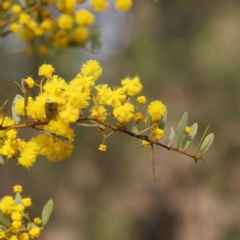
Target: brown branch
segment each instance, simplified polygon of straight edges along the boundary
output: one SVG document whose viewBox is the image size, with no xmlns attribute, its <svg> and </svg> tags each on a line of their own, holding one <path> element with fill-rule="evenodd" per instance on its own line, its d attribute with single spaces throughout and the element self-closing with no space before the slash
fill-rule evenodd
<svg viewBox="0 0 240 240">
<path fill-rule="evenodd" d="M 113 131 L 120 132 L 127 134 L 131 136 L 139 139 L 148 141 L 151 144 L 160 146 L 168 150 L 171 150 L 187 156 L 192 158 L 196 161 L 201 159 L 202 160 L 203 160 L 201 155 L 197 156 L 190 154 L 180 150 L 177 148 L 170 146 L 170 147 L 161 143 L 156 140 L 153 140 L 148 137 L 150 136 L 145 135 L 141 135 L 135 134 L 125 129 L 122 129 L 102 121 L 98 119 L 98 116 L 86 116 L 82 117 L 78 117 L 80 118 L 76 121 L 78 122 L 85 121 L 94 121 L 99 123 L 100 124 L 113 130 Z M 21 124 L 17 124 L 10 126 L 1 126 L 0 129 L 1 130 L 20 129 L 25 128 L 38 126 L 42 125 L 46 125 L 50 122 L 46 121 L 38 121 L 36 122 L 32 122 Z M 113 114 L 107 114 L 111 116 Z"/>
</svg>

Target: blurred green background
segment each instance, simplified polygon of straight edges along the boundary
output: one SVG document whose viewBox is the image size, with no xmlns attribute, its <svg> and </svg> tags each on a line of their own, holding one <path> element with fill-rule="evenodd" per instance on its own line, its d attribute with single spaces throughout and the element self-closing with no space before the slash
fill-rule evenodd
<svg viewBox="0 0 240 240">
<path fill-rule="evenodd" d="M 240 148 L 239 144 L 240 112 L 240 0 L 183 0 L 153 1 L 139 0 L 134 2 L 133 11 L 126 13 L 119 13 L 112 7 L 106 13 L 97 14 L 98 24 L 102 32 L 102 48 L 99 54 L 93 55 L 80 48 L 65 49 L 51 52 L 48 56 L 35 56 L 17 55 L 0 59 L 0 102 L 9 99 L 8 113 L 11 114 L 10 102 L 18 92 L 13 82 L 32 75 L 36 80 L 39 66 L 44 63 L 53 64 L 57 74 L 70 81 L 78 72 L 83 62 L 89 59 L 98 59 L 103 67 L 103 75 L 97 82 L 116 86 L 127 75 L 133 76 L 138 75 L 144 86 L 143 93 L 149 101 L 160 99 L 168 108 L 168 118 L 167 129 L 171 126 L 176 130 L 178 122 L 185 111 L 189 112 L 189 126 L 198 121 L 200 131 L 188 150 L 193 153 L 207 125 L 211 124 L 210 132 L 215 132 L 215 141 L 205 156 L 205 161 L 195 164 L 191 158 L 160 148 L 155 148 L 155 160 L 156 182 L 153 181 L 149 149 L 142 148 L 141 141 L 117 132 L 107 141 L 108 149 L 105 153 L 97 151 L 102 138 L 97 129 L 76 128 L 77 137 L 73 156 L 69 159 L 53 164 L 40 157 L 29 171 L 18 165 L 15 160 L 9 160 L 5 166 L 0 166 L 0 196 L 12 193 L 12 185 L 23 184 L 25 196 L 32 196 L 34 206 L 31 210 L 34 216 L 39 216 L 43 206 L 51 197 L 55 202 L 54 212 L 41 237 L 44 240 L 76 240 L 146 240 L 240 240 Z M 14 50 L 22 47 L 17 38 L 12 35 L 2 40 L 0 47 L 1 53 Z M 28 138 L 34 132 L 21 130 L 21 136 Z"/>
</svg>

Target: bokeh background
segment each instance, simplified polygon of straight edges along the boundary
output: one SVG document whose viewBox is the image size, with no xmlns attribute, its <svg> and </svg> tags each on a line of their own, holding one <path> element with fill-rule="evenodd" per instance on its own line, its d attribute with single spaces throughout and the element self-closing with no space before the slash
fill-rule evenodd
<svg viewBox="0 0 240 240">
<path fill-rule="evenodd" d="M 141 141 L 117 132 L 107 141 L 108 149 L 105 153 L 97 151 L 102 138 L 97 130 L 80 127 L 76 128 L 77 137 L 73 157 L 58 163 L 51 163 L 40 157 L 29 171 L 19 166 L 15 160 L 9 160 L 5 166 L 0 166 L 0 196 L 12 193 L 12 185 L 23 184 L 25 196 L 32 196 L 34 206 L 31 210 L 34 216 L 39 216 L 44 205 L 51 197 L 55 204 L 53 214 L 40 239 L 77 240 L 146 240 L 240 240 L 240 141 L 239 137 L 240 125 L 240 4 L 239 0 L 163 0 L 157 1 L 135 0 L 133 8 L 129 13 L 119 13 L 112 7 L 106 12 L 97 14 L 97 20 L 102 32 L 102 47 L 99 54 L 91 54 L 80 48 L 70 48 L 51 52 L 48 56 L 37 56 L 18 55 L 0 58 L 0 102 L 9 99 L 8 113 L 11 114 L 10 102 L 18 92 L 13 82 L 32 75 L 36 80 L 39 66 L 44 63 L 53 64 L 57 74 L 70 81 L 79 70 L 83 62 L 89 59 L 98 59 L 103 67 L 103 76 L 97 81 L 114 86 L 119 84 L 126 75 L 139 76 L 144 86 L 143 92 L 149 101 L 159 99 L 168 106 L 168 118 L 167 129 L 171 126 L 176 129 L 178 122 L 185 111 L 189 112 L 189 125 L 199 122 L 199 133 L 188 150 L 193 153 L 207 125 L 211 124 L 210 131 L 215 133 L 215 141 L 205 156 L 205 161 L 195 164 L 193 160 L 185 156 L 160 148 L 155 148 L 155 159 L 156 181 L 153 181 L 149 149 L 142 148 Z M 0 49 L 2 53 L 23 47 L 16 37 L 11 35 L 1 41 Z M 21 131 L 22 136 L 28 138 L 33 132 Z"/>
</svg>

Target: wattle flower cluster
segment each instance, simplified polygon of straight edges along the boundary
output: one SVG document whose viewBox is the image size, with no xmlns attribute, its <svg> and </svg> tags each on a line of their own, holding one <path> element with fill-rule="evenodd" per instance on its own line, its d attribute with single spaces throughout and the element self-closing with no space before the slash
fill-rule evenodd
<svg viewBox="0 0 240 240">
<path fill-rule="evenodd" d="M 163 130 L 157 128 L 165 112 L 165 106 L 159 101 L 154 101 L 149 104 L 147 114 L 137 111 L 142 105 L 146 103 L 146 96 L 141 96 L 137 97 L 134 102 L 134 96 L 139 95 L 143 87 L 138 76 L 124 78 L 121 82 L 121 86 L 115 87 L 111 87 L 106 84 L 96 84 L 102 73 L 102 69 L 99 63 L 95 60 L 90 60 L 83 64 L 81 69 L 74 79 L 68 82 L 59 76 L 54 74 L 55 70 L 51 65 L 43 64 L 39 69 L 38 75 L 43 78 L 39 81 L 35 81 L 30 77 L 23 79 L 21 88 L 24 96 L 17 95 L 17 100 L 13 104 L 13 119 L 3 116 L 0 120 L 2 127 L 9 126 L 4 130 L 0 130 L 0 154 L 10 158 L 18 158 L 18 163 L 27 168 L 31 167 L 36 160 L 38 155 L 45 156 L 49 161 L 54 162 L 60 161 L 71 156 L 74 146 L 73 144 L 75 135 L 72 125 L 84 120 L 89 120 L 98 127 L 104 136 L 103 142 L 98 149 L 101 151 L 106 151 L 105 139 L 109 136 L 105 134 L 103 126 L 108 118 L 114 118 L 116 121 L 117 128 L 127 129 L 126 124 L 131 121 L 133 125 L 137 126 L 144 122 L 144 118 L 150 117 L 150 125 L 152 125 L 152 131 L 151 135 L 157 140 L 161 139 L 164 135 Z M 26 141 L 17 136 L 17 125 L 21 119 L 25 119 L 25 126 L 32 126 L 36 131 L 37 135 Z M 31 95 L 31 87 L 39 87 L 39 94 L 33 98 Z"/>
<path fill-rule="evenodd" d="M 22 1 L 15 5 L 12 0 L 6 0 L 1 2 L 0 3 L 0 11 L 2 12 L 1 16 L 5 16 L 6 20 L 0 21 L 0 28 L 8 25 L 9 33 L 7 30 L 6 34 L 13 33 L 17 34 L 21 40 L 29 44 L 29 51 L 30 55 L 36 49 L 40 54 L 44 55 L 48 53 L 48 49 L 52 47 L 59 48 L 76 45 L 84 46 L 87 41 L 90 41 L 91 51 L 97 50 L 95 48 L 99 47 L 99 33 L 96 28 L 89 28 L 95 24 L 95 16 L 93 12 L 85 9 L 82 7 L 82 3 L 89 2 L 93 10 L 99 12 L 107 10 L 111 2 L 107 0 L 46 0 L 36 1 L 34 6 L 30 1 Z M 112 0 L 118 10 L 124 12 L 129 10 L 132 5 L 132 0 Z M 20 5 L 22 3 L 26 2 L 24 5 Z"/>
</svg>

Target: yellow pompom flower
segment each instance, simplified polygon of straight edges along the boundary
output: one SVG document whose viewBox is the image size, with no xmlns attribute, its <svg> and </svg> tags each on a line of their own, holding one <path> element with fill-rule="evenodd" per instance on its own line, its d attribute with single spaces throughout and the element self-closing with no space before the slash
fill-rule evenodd
<svg viewBox="0 0 240 240">
<path fill-rule="evenodd" d="M 25 80 L 27 83 L 29 88 L 32 88 L 35 84 L 34 80 L 30 77 L 29 77 L 26 79 Z"/>
<path fill-rule="evenodd" d="M 22 219 L 22 215 L 18 212 L 13 212 L 11 216 L 12 220 L 15 221 L 21 221 Z"/>
<path fill-rule="evenodd" d="M 20 221 L 13 221 L 12 223 L 12 227 L 15 229 L 20 229 L 22 225 L 22 222 Z"/>
<path fill-rule="evenodd" d="M 110 96 L 111 96 L 112 92 L 110 88 L 107 84 L 103 84 L 95 86 L 95 89 L 97 92 L 95 96 L 96 100 L 98 104 L 107 104 L 108 101 Z"/>
<path fill-rule="evenodd" d="M 77 0 L 78 5 L 79 4 L 81 4 L 87 1 L 85 0 Z"/>
<path fill-rule="evenodd" d="M 97 80 L 100 76 L 102 73 L 102 69 L 98 61 L 94 60 L 90 60 L 88 61 L 82 65 L 81 72 L 84 75 L 88 76 L 92 76 L 94 80 Z"/>
<path fill-rule="evenodd" d="M 89 26 L 93 24 L 95 19 L 95 16 L 90 12 L 84 9 L 82 9 L 78 11 L 75 14 L 75 20 L 77 24 L 85 26 Z"/>
<path fill-rule="evenodd" d="M 134 117 L 134 121 L 138 124 L 142 122 L 143 118 L 144 118 L 142 113 L 140 112 L 139 112 L 135 114 Z"/>
<path fill-rule="evenodd" d="M 15 236 L 10 236 L 12 237 L 8 240 L 18 240 L 18 237 L 14 235 Z"/>
<path fill-rule="evenodd" d="M 127 103 L 123 104 L 125 105 L 121 105 L 118 107 L 114 108 L 113 113 L 114 117 L 120 122 L 129 122 L 134 115 L 134 110 L 135 110 L 133 105 L 132 104 L 127 102 Z"/>
<path fill-rule="evenodd" d="M 23 190 L 21 185 L 15 185 L 13 188 L 14 193 L 21 193 L 22 191 Z"/>
<path fill-rule="evenodd" d="M 11 32 L 16 33 L 18 33 L 20 30 L 20 25 L 17 23 L 13 23 L 9 26 L 11 27 L 9 28 Z"/>
<path fill-rule="evenodd" d="M 0 233 L 0 239 L 6 239 L 6 236 L 4 232 L 2 230 Z"/>
<path fill-rule="evenodd" d="M 23 206 L 26 207 L 30 207 L 32 204 L 31 198 L 23 198 L 22 201 Z"/>
<path fill-rule="evenodd" d="M 0 210 L 1 210 L 3 214 L 8 215 L 9 215 L 13 212 L 14 208 L 15 201 L 14 200 L 12 196 L 7 196 L 3 197 L 0 201 Z"/>
<path fill-rule="evenodd" d="M 55 32 L 57 33 L 53 36 L 52 41 L 54 47 L 59 48 L 67 46 L 69 41 L 69 37 L 67 32 L 63 30 L 59 30 L 61 31 Z"/>
<path fill-rule="evenodd" d="M 17 204 L 19 205 L 15 206 L 14 210 L 15 212 L 19 212 L 20 213 L 24 211 L 24 206 L 21 204 Z"/>
<path fill-rule="evenodd" d="M 132 4 L 132 0 L 115 0 L 115 4 L 116 8 L 120 11 L 127 11 L 131 8 Z"/>
<path fill-rule="evenodd" d="M 53 28 L 53 20 L 49 18 L 45 19 L 41 22 L 41 28 L 44 30 L 49 30 Z"/>
<path fill-rule="evenodd" d="M 90 109 L 91 115 L 91 116 L 95 116 L 102 115 L 106 114 L 107 112 L 106 108 L 102 106 L 94 106 Z M 100 120 L 103 121 L 105 120 L 107 116 L 100 116 L 96 118 Z"/>
<path fill-rule="evenodd" d="M 187 126 L 186 126 L 185 130 L 185 134 L 190 134 L 191 128 Z"/>
<path fill-rule="evenodd" d="M 85 27 L 76 27 L 70 34 L 70 42 L 79 44 L 83 44 L 88 40 L 89 34 L 89 30 Z"/>
<path fill-rule="evenodd" d="M 52 66 L 53 65 L 48 64 L 44 64 L 39 68 L 38 73 L 38 75 L 41 76 L 48 77 L 46 78 L 51 78 L 53 73 L 55 70 Z"/>
<path fill-rule="evenodd" d="M 158 123 L 162 120 L 161 119 L 165 112 L 165 108 L 163 103 L 161 101 L 157 100 L 158 101 L 152 101 L 148 107 L 148 113 L 150 116 L 152 120 L 152 123 Z"/>
<path fill-rule="evenodd" d="M 13 6 L 12 4 L 11 10 L 13 14 L 17 14 L 21 12 L 22 9 L 20 5 L 16 4 L 14 4 Z"/>
<path fill-rule="evenodd" d="M 106 148 L 107 146 L 103 144 L 100 144 L 99 148 L 97 148 L 101 151 L 105 152 L 106 150 Z"/>
<path fill-rule="evenodd" d="M 20 13 L 19 22 L 21 24 L 27 25 L 29 23 L 30 19 L 30 15 L 26 13 L 22 13 L 21 15 Z"/>
<path fill-rule="evenodd" d="M 145 148 L 149 148 L 150 146 L 150 142 L 146 141 L 147 140 L 142 140 L 142 146 Z"/>
<path fill-rule="evenodd" d="M 6 10 L 10 8 L 11 4 L 12 3 L 8 1 L 4 1 L 6 2 L 3 2 L 1 7 L 2 7 L 3 10 Z M 0 239 L 1 239 L 1 238 L 0 237 Z"/>
<path fill-rule="evenodd" d="M 109 4 L 110 3 L 105 0 L 91 0 L 91 2 L 90 2 L 92 7 L 93 7 L 94 10 L 99 12 L 103 11 L 107 9 L 109 5 Z"/>
<path fill-rule="evenodd" d="M 145 96 L 139 96 L 137 99 L 138 104 L 141 104 L 142 105 L 146 103 L 146 101 L 147 101 Z"/>
<path fill-rule="evenodd" d="M 140 93 L 143 87 L 140 81 L 139 76 L 138 78 L 137 76 L 132 79 L 128 77 L 127 77 L 121 81 L 121 85 L 123 86 L 123 90 L 125 91 L 127 95 L 132 96 L 136 95 Z"/>
<path fill-rule="evenodd" d="M 109 105 L 113 107 L 117 107 L 123 103 L 126 99 L 126 96 L 122 88 L 116 88 L 109 93 L 109 97 L 107 103 L 107 105 Z"/>
<path fill-rule="evenodd" d="M 71 29 L 73 26 L 74 21 L 72 16 L 65 14 L 64 14 L 60 16 L 57 21 L 58 25 L 58 27 L 64 30 L 69 29 Z"/>
<path fill-rule="evenodd" d="M 161 129 L 157 128 L 153 130 L 153 134 L 154 138 L 158 139 L 158 140 L 162 138 L 163 138 L 164 134 L 164 131 Z"/>
<path fill-rule="evenodd" d="M 29 234 L 31 238 L 38 238 L 40 235 L 41 229 L 38 227 L 34 227 L 36 228 L 33 228 L 29 230 Z"/>
<path fill-rule="evenodd" d="M 42 221 L 39 217 L 35 218 L 34 219 L 34 223 L 38 225 L 39 225 L 43 222 Z"/>
<path fill-rule="evenodd" d="M 30 239 L 28 234 L 26 233 L 21 233 L 19 237 L 19 240 L 29 240 Z"/>
<path fill-rule="evenodd" d="M 40 45 L 38 48 L 38 50 L 39 54 L 44 55 L 46 55 L 48 53 L 48 49 L 47 46 L 43 45 Z"/>
</svg>

